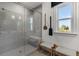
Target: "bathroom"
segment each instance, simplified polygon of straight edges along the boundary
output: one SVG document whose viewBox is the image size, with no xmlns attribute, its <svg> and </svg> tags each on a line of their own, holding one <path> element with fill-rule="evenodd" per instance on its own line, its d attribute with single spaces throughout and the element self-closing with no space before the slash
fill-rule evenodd
<svg viewBox="0 0 79 59">
<path fill-rule="evenodd" d="M 0 2 L 0 56 L 79 56 L 79 42 L 78 37 L 79 39 L 79 16 L 78 18 L 79 12 L 79 2 Z"/>
</svg>

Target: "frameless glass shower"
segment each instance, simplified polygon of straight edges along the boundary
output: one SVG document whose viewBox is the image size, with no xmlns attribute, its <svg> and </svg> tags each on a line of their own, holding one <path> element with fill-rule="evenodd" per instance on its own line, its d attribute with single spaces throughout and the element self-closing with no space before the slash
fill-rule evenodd
<svg viewBox="0 0 79 59">
<path fill-rule="evenodd" d="M 41 23 L 42 18 L 41 15 L 43 14 L 35 13 L 32 14 L 33 19 L 32 26 L 30 22 L 31 17 L 30 19 L 31 16 L 29 15 L 28 14 L 26 19 L 26 14 L 22 15 L 18 13 L 8 10 L 4 8 L 0 8 L 0 55 L 5 56 L 3 55 L 7 56 L 11 56 L 9 55 L 14 56 L 18 56 L 27 55 L 31 54 L 32 50 L 33 52 L 35 48 L 36 50 L 36 46 L 35 42 L 37 42 L 38 38 L 36 37 L 40 37 L 41 40 L 41 26 L 42 24 L 41 25 L 42 21 Z M 33 30 L 34 31 L 30 31 L 31 27 Z"/>
<path fill-rule="evenodd" d="M 23 21 L 24 17 L 23 19 L 24 16 L 21 15 L 14 12 L 8 10 L 4 8 L 0 8 L 0 54 L 11 50 L 14 49 L 19 48 L 17 47 L 23 46 L 24 42 L 25 41 L 21 39 L 23 39 L 23 28 L 24 30 L 23 25 Z"/>
</svg>

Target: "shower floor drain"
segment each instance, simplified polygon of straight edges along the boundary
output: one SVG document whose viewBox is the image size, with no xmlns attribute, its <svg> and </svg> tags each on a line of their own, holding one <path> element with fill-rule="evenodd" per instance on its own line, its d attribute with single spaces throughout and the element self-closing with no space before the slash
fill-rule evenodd
<svg viewBox="0 0 79 59">
<path fill-rule="evenodd" d="M 19 49 L 19 53 L 22 53 L 21 49 L 20 51 Z"/>
</svg>

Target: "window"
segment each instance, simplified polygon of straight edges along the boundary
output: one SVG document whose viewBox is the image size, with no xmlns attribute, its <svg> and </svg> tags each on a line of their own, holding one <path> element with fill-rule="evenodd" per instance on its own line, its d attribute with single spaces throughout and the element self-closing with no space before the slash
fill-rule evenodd
<svg viewBox="0 0 79 59">
<path fill-rule="evenodd" d="M 30 17 L 30 30 L 33 31 L 33 17 Z"/>
<path fill-rule="evenodd" d="M 72 5 L 71 4 L 67 4 L 63 6 L 58 8 L 58 31 L 61 32 L 71 32 L 71 26 L 72 14 Z"/>
</svg>

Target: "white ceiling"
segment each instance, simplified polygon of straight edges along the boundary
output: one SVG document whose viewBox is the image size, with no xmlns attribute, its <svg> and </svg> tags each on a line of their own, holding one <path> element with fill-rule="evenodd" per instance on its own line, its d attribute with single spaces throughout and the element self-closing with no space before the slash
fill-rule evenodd
<svg viewBox="0 0 79 59">
<path fill-rule="evenodd" d="M 37 7 L 43 3 L 41 2 L 18 2 L 21 4 L 30 9 L 32 9 Z"/>
</svg>

